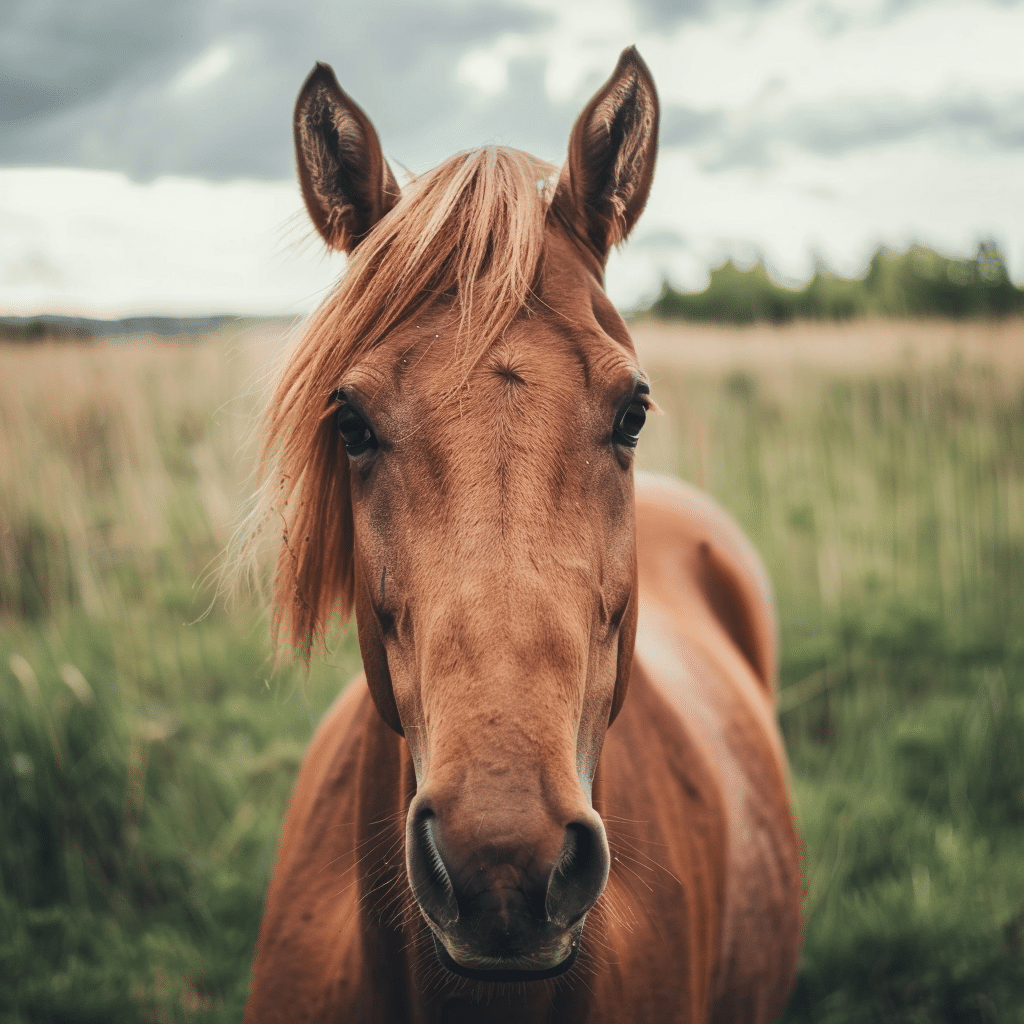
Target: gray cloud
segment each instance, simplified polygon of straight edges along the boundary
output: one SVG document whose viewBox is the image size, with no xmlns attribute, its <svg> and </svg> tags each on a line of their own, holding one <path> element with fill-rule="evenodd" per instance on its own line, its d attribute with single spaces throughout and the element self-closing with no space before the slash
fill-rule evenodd
<svg viewBox="0 0 1024 1024">
<path fill-rule="evenodd" d="M 727 13 L 758 13 L 779 5 L 784 0 L 634 0 L 633 5 L 643 27 L 659 30 L 671 30 L 687 22 L 702 22 Z M 825 35 L 842 32 L 853 21 L 862 21 L 864 17 L 853 17 L 846 6 L 839 6 L 826 0 L 821 0 L 810 13 L 813 24 Z M 870 15 L 870 20 L 884 22 L 897 19 L 911 10 L 934 2 L 934 0 L 890 0 Z M 985 0 L 989 5 L 999 7 L 1015 7 L 1023 4 L 1024 0 Z"/>
<path fill-rule="evenodd" d="M 933 0 L 888 0 L 883 10 L 886 15 L 897 17 L 913 9 L 927 6 Z M 1013 8 L 1021 5 L 1024 0 L 985 0 L 989 5 L 994 7 Z"/>
<path fill-rule="evenodd" d="M 678 105 L 666 105 L 662 111 L 660 130 L 660 144 L 667 147 L 676 146 L 690 146 L 704 143 L 718 135 L 721 131 L 726 119 L 725 114 L 720 111 L 702 111 Z"/>
<path fill-rule="evenodd" d="M 201 0 L 172 0 L 148 5 L 144 12 L 134 0 L 52 0 L 46 4 L 32 0 L 10 0 L 0 12 L 0 124 L 40 117 L 91 100 L 119 82 L 159 74 L 199 42 L 202 30 Z"/>
<path fill-rule="evenodd" d="M 778 4 L 782 0 L 634 0 L 634 7 L 643 26 L 663 30 L 672 29 L 685 22 L 700 22 L 724 13 L 739 11 L 755 11 L 769 8 Z"/>
<path fill-rule="evenodd" d="M 343 12 L 308 0 L 285 5 L 284 0 L 9 0 L 0 7 L 0 164 L 89 167 L 120 170 L 141 181 L 172 173 L 213 178 L 286 178 L 292 176 L 291 109 L 300 84 L 317 59 L 332 63 L 343 86 L 370 112 L 389 158 L 418 172 L 458 149 L 493 141 L 515 145 L 558 162 L 574 117 L 601 75 L 587 81 L 573 101 L 554 105 L 543 92 L 544 59 L 524 58 L 510 63 L 508 88 L 492 98 L 476 94 L 455 79 L 463 54 L 512 31 L 529 35 L 545 27 L 545 17 L 519 0 L 396 0 L 348 4 Z M 744 114 L 667 104 L 662 114 L 662 145 L 691 149 L 706 170 L 770 164 L 780 143 L 832 156 L 896 140 L 929 135 L 964 144 L 1011 148 L 1024 146 L 1024 95 L 1000 100 L 948 95 L 920 103 L 885 97 L 801 107 L 766 115 L 764 102 Z M 724 11 L 767 9 L 779 0 L 633 0 L 641 22 L 662 27 L 716 16 Z M 838 10 L 821 0 L 816 23 L 823 33 L 844 31 Z M 894 0 L 888 16 L 899 17 L 900 6 L 927 0 Z"/>
<path fill-rule="evenodd" d="M 478 133 L 507 96 L 489 104 L 476 104 L 454 75 L 463 53 L 508 32 L 533 32 L 545 24 L 542 14 L 501 0 L 432 2 L 417 0 L 349 5 L 346 12 L 261 0 L 219 4 L 211 0 L 156 0 L 144 5 L 128 0 L 94 0 L 88 4 L 57 0 L 50 5 L 21 0 L 0 17 L 0 164 L 75 166 L 116 169 L 142 180 L 165 173 L 211 177 L 288 177 L 292 172 L 290 112 L 301 82 L 317 59 L 332 63 L 344 87 L 371 113 L 389 155 L 422 166 L 456 149 L 481 142 Z M 216 47 L 224 48 L 219 58 L 226 69 L 188 87 L 188 72 Z M 547 116 L 548 103 L 536 94 L 531 123 L 519 115 L 522 126 L 541 136 L 560 119 Z"/>
<path fill-rule="evenodd" d="M 776 147 L 786 144 L 833 158 L 865 148 L 926 136 L 961 146 L 986 146 L 1001 149 L 1024 147 L 1024 93 L 995 101 L 974 95 L 945 95 L 920 103 L 889 96 L 792 108 L 781 113 L 767 116 L 761 108 L 740 116 L 723 112 L 699 112 L 680 107 L 667 107 L 661 144 L 693 148 L 705 170 L 771 165 Z"/>
<path fill-rule="evenodd" d="M 715 0 L 637 0 L 636 9 L 642 23 L 648 26 L 663 29 L 670 28 L 685 21 L 699 21 L 707 17 L 715 4 Z"/>
</svg>

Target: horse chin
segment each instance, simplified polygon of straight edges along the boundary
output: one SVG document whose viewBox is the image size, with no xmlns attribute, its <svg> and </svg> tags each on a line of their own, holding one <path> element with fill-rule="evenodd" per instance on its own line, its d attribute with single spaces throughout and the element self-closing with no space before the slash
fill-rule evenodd
<svg viewBox="0 0 1024 1024">
<path fill-rule="evenodd" d="M 468 955 L 464 957 L 465 963 L 454 958 L 438 934 L 431 929 L 431 934 L 439 961 L 450 973 L 472 980 L 486 982 L 515 982 L 540 981 L 556 977 L 571 969 L 579 955 L 582 926 L 581 921 L 559 946 L 568 946 L 568 952 L 551 966 L 544 966 L 539 957 L 525 956 L 504 958 Z"/>
</svg>

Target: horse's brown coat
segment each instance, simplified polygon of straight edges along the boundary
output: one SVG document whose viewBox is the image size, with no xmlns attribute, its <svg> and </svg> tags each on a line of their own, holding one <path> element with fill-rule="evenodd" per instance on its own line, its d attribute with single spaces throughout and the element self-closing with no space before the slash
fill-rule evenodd
<svg viewBox="0 0 1024 1024">
<path fill-rule="evenodd" d="M 801 859 L 781 740 L 774 720 L 775 638 L 770 592 L 761 562 L 725 513 L 694 489 L 655 477 L 632 478 L 632 453 L 611 429 L 625 403 L 647 404 L 631 339 L 600 286 L 607 249 L 629 233 L 645 202 L 653 168 L 658 109 L 648 72 L 630 50 L 575 127 L 568 162 L 552 192 L 537 188 L 552 170 L 523 155 L 498 151 L 455 158 L 395 205 L 371 123 L 319 68 L 296 106 L 296 135 L 311 214 L 327 240 L 354 252 L 347 284 L 314 321 L 283 377 L 270 411 L 269 436 L 275 459 L 264 507 L 286 522 L 277 577 L 276 625 L 306 650 L 336 602 L 355 606 L 366 674 L 348 686 L 319 728 L 299 777 L 282 835 L 253 975 L 247 1018 L 251 1022 L 559 1021 L 768 1022 L 779 1016 L 794 974 L 800 933 Z M 348 458 L 333 431 L 335 393 L 372 422 L 375 448 Z M 512 970 L 516 979 L 578 959 L 564 974 L 548 980 L 478 981 L 451 974 L 437 959 L 435 939 L 462 970 Z M 358 136 L 331 165 L 320 125 Z M 408 255 L 392 279 L 387 259 Z M 441 247 L 444 224 L 462 231 Z"/>
</svg>

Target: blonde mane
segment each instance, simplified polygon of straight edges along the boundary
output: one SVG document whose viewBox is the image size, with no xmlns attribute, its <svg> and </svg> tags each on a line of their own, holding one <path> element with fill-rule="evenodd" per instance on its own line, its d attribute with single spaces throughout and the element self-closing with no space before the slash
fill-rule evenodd
<svg viewBox="0 0 1024 1024">
<path fill-rule="evenodd" d="M 251 554 L 268 525 L 281 531 L 274 587 L 272 626 L 275 644 L 286 638 L 307 661 L 315 638 L 322 637 L 336 603 L 348 618 L 354 601 L 353 541 L 348 459 L 338 443 L 330 397 L 351 367 L 395 329 L 440 295 L 454 295 L 460 315 L 451 354 L 456 371 L 467 372 L 487 352 L 529 300 L 539 273 L 545 223 L 555 168 L 527 154 L 500 146 L 460 153 L 408 184 L 401 200 L 356 247 L 342 282 L 311 318 L 287 362 L 266 411 L 260 463 L 261 488 L 242 546 Z"/>
</svg>

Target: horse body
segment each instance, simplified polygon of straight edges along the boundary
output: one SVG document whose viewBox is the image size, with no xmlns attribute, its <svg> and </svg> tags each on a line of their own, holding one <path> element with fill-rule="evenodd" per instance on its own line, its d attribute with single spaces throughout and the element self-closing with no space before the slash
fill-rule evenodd
<svg viewBox="0 0 1024 1024">
<path fill-rule="evenodd" d="M 613 861 L 607 886 L 586 927 L 579 981 L 496 986 L 457 978 L 438 969 L 426 925 L 411 903 L 402 852 L 405 817 L 416 786 L 407 744 L 381 721 L 362 676 L 349 685 L 321 724 L 302 770 L 285 826 L 249 1006 L 252 1021 L 441 1022 L 453 1021 L 698 1022 L 773 1021 L 784 1005 L 798 952 L 800 855 L 779 735 L 772 722 L 771 675 L 760 677 L 752 662 L 773 666 L 772 611 L 762 584 L 763 571 L 726 516 L 701 494 L 670 481 L 647 477 L 637 483 L 641 610 L 628 699 L 606 739 L 593 789 L 595 808 L 605 821 Z"/>
<path fill-rule="evenodd" d="M 649 477 L 634 487 L 632 457 L 650 393 L 627 330 L 602 290 L 603 259 L 640 216 L 653 172 L 658 106 L 650 76 L 634 50 L 625 52 L 614 75 L 579 117 L 562 174 L 524 154 L 491 149 L 454 158 L 400 196 L 369 121 L 320 65 L 306 82 L 295 110 L 300 179 L 311 216 L 327 242 L 353 253 L 349 273 L 293 354 L 271 405 L 269 436 L 277 451 L 265 494 L 266 519 L 285 522 L 276 577 L 275 625 L 306 651 L 335 605 L 355 609 L 365 674 L 345 691 L 320 727 L 301 771 L 282 836 L 253 975 L 247 1018 L 250 1022 L 634 1021 L 771 1021 L 780 1013 L 795 969 L 800 928 L 801 864 L 782 746 L 773 715 L 775 642 L 770 595 L 761 562 L 725 514 L 694 489 Z"/>
</svg>

